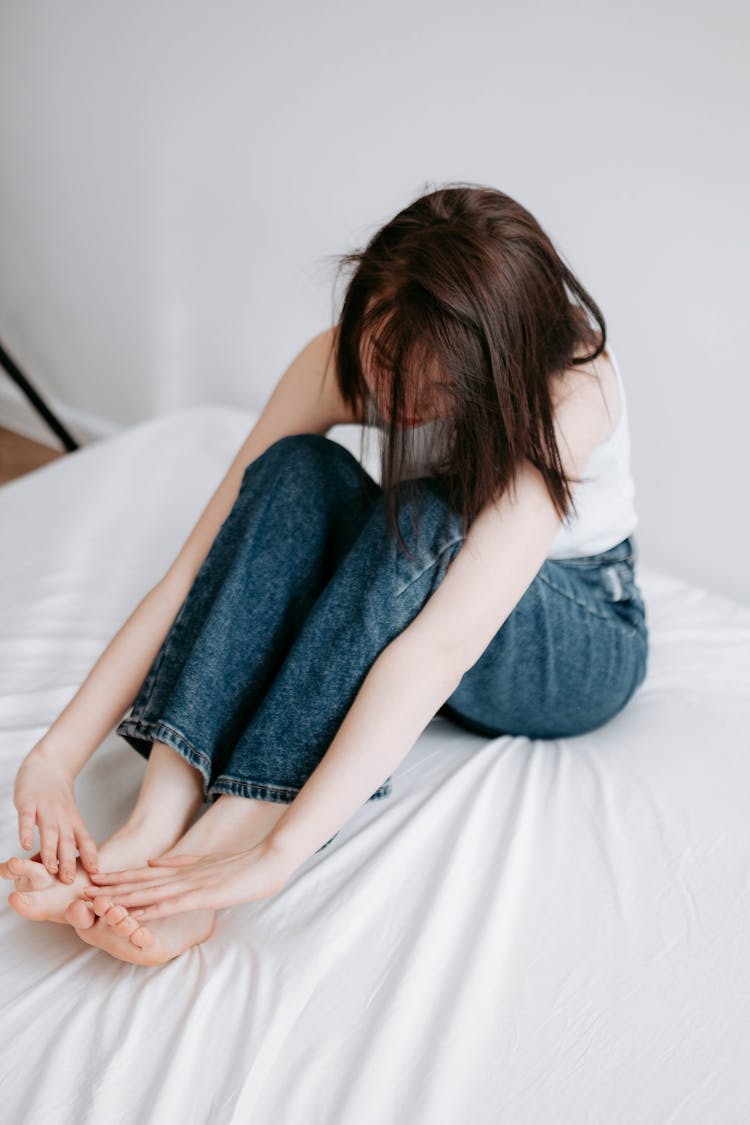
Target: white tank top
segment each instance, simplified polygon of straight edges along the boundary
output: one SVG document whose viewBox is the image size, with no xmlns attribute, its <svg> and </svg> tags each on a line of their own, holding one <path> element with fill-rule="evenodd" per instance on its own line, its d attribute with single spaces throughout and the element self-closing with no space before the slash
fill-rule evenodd
<svg viewBox="0 0 750 1125">
<path fill-rule="evenodd" d="M 639 521 L 635 508 L 635 489 L 630 464 L 630 439 L 626 392 L 617 360 L 611 345 L 607 342 L 606 348 L 618 381 L 621 404 L 620 416 L 614 430 L 594 448 L 581 476 L 589 478 L 573 488 L 573 494 L 578 512 L 578 519 L 571 513 L 570 520 L 563 523 L 548 552 L 547 558 L 566 558 L 596 554 L 605 551 L 633 533 Z"/>
<path fill-rule="evenodd" d="M 561 526 L 547 554 L 548 558 L 568 558 L 591 555 L 605 551 L 633 533 L 639 522 L 634 503 L 634 483 L 630 466 L 630 439 L 626 396 L 620 369 L 611 346 L 608 341 L 606 347 L 618 381 L 621 403 L 620 417 L 613 432 L 595 447 L 581 476 L 593 478 L 572 487 L 578 513 L 578 518 L 571 512 L 569 517 Z M 411 428 L 407 463 L 399 479 L 433 475 L 435 452 L 440 447 L 448 421 L 437 419 Z M 371 424 L 382 428 L 383 422 L 371 407 Z"/>
</svg>

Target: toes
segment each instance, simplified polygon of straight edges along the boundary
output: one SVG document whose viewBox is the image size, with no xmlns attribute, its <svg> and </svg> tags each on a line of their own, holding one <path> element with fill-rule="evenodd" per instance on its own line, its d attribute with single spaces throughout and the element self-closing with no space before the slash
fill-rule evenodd
<svg viewBox="0 0 750 1125">
<path fill-rule="evenodd" d="M 114 905 L 111 900 L 104 895 L 97 895 L 93 900 L 93 907 L 96 915 L 103 917 Z"/>
<path fill-rule="evenodd" d="M 116 905 L 107 910 L 103 916 L 105 922 L 111 926 L 120 935 L 130 937 L 133 944 L 140 948 L 145 948 L 154 944 L 154 937 L 152 933 L 140 925 L 137 919 L 130 914 L 124 906 Z"/>
<path fill-rule="evenodd" d="M 36 920 L 40 918 L 40 912 L 39 907 L 34 900 L 34 896 L 20 892 L 14 890 L 8 897 L 8 903 L 15 912 L 29 919 Z"/>
<path fill-rule="evenodd" d="M 113 905 L 107 911 L 104 916 L 106 920 L 111 926 L 127 917 L 128 913 L 127 909 L 122 905 Z"/>
<path fill-rule="evenodd" d="M 124 936 L 129 936 L 139 929 L 137 921 L 130 916 L 129 916 L 114 925 L 114 929 L 120 934 Z"/>
<path fill-rule="evenodd" d="M 77 899 L 70 903 L 64 912 L 64 919 L 76 929 L 86 929 L 92 927 L 96 920 L 96 916 L 85 901 L 81 899 Z"/>
<path fill-rule="evenodd" d="M 145 946 L 154 942 L 146 942 L 142 945 L 134 940 L 135 935 L 131 936 L 130 941 L 122 941 L 111 927 L 107 926 L 103 919 L 97 918 L 94 926 L 87 929 L 79 929 L 75 931 L 84 942 L 99 948 L 120 960 L 143 965 L 157 965 L 172 958 L 174 954 L 166 950 L 145 951 Z"/>
<path fill-rule="evenodd" d="M 154 944 L 155 938 L 152 932 L 145 927 L 139 926 L 130 936 L 131 942 L 139 948 L 148 948 Z"/>
<path fill-rule="evenodd" d="M 139 926 L 138 922 L 128 914 L 125 908 L 121 906 L 115 906 L 104 915 L 105 921 L 110 925 L 120 934 L 124 936 L 128 936 L 134 932 Z"/>
<path fill-rule="evenodd" d="M 32 889 L 45 889 L 52 885 L 55 877 L 50 875 L 44 866 L 34 861 L 24 857 L 13 857 L 8 860 L 6 865 L 9 871 L 9 877 L 17 880 L 24 879 L 27 885 Z"/>
<path fill-rule="evenodd" d="M 99 895 L 94 899 L 93 908 L 95 913 L 117 933 L 123 936 L 128 936 L 133 944 L 140 948 L 146 948 L 152 946 L 156 940 L 154 934 L 149 930 L 121 904 L 113 904 L 111 900 L 105 896 Z"/>
<path fill-rule="evenodd" d="M 74 927 L 75 931 L 83 941 L 93 946 L 97 946 L 97 941 L 96 922 L 99 921 L 95 919 L 94 923 L 87 927 Z"/>
<path fill-rule="evenodd" d="M 0 877 L 11 879 L 15 879 L 23 875 L 29 876 L 32 873 L 32 861 L 24 857 L 22 858 L 14 856 L 4 863 L 0 864 Z M 35 868 L 39 865 L 33 865 Z"/>
<path fill-rule="evenodd" d="M 132 917 L 123 905 L 112 905 L 111 901 L 104 896 L 96 896 L 94 907 L 97 914 L 120 935 L 134 938 L 137 933 L 139 938 L 133 942 L 140 947 L 149 942 L 143 943 L 140 939 L 144 933 L 136 919 Z"/>
<path fill-rule="evenodd" d="M 0 864 L 0 877 L 7 879 L 16 879 L 20 874 L 24 873 L 22 865 L 31 861 L 15 856 Z"/>
</svg>

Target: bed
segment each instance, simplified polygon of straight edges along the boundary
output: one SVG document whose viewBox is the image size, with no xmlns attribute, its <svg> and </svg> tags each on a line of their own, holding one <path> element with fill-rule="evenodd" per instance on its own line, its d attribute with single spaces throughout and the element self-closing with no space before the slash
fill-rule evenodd
<svg viewBox="0 0 750 1125">
<path fill-rule="evenodd" d="M 116 960 L 57 923 L 26 921 L 8 907 L 9 881 L 0 907 L 1 981 L 0 1119 L 10 1125 L 172 1125 L 456 1125 L 748 1125 L 750 1105 L 750 608 L 638 563 L 652 633 L 649 675 L 626 709 L 605 727 L 576 738 L 543 741 L 511 736 L 482 738 L 436 715 L 397 770 L 390 799 L 364 805 L 329 846 L 308 859 L 278 896 L 220 911 L 213 937 L 166 964 L 148 969 Z M 20 853 L 12 791 L 17 764 L 60 712 L 133 607 L 170 564 L 256 418 L 233 407 L 201 406 L 170 412 L 76 451 L 0 488 L 0 771 L 2 810 L 0 858 Z M 144 760 L 112 732 L 79 775 L 75 788 L 86 825 L 101 841 L 127 817 L 146 767 Z M 356 451 L 357 439 L 348 426 L 330 434 Z"/>
</svg>

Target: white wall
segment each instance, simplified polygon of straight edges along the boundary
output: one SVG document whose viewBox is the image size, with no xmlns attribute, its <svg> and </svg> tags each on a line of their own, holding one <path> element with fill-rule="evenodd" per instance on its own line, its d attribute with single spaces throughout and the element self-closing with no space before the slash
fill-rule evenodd
<svg viewBox="0 0 750 1125">
<path fill-rule="evenodd" d="M 332 271 L 325 257 L 360 244 L 415 194 L 455 178 L 493 184 L 531 209 L 604 311 L 628 388 L 643 561 L 750 601 L 747 441 L 748 197 L 748 6 L 732 0 L 556 4 L 435 0 L 261 5 L 224 0 L 134 0 L 123 6 L 91 0 L 0 1 L 0 338 L 64 418 L 100 434 L 185 404 L 218 402 L 260 409 L 285 366 L 311 335 L 332 322 Z M 19 408 L 1 375 L 6 413 Z"/>
</svg>

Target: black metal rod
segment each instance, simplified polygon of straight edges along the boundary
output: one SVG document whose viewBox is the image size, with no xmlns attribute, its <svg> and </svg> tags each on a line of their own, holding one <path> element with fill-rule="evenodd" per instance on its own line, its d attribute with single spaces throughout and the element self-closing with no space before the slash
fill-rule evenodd
<svg viewBox="0 0 750 1125">
<path fill-rule="evenodd" d="M 0 364 L 52 430 L 65 446 L 67 451 L 74 451 L 80 448 L 79 444 L 60 421 L 38 393 L 0 342 Z"/>
</svg>

